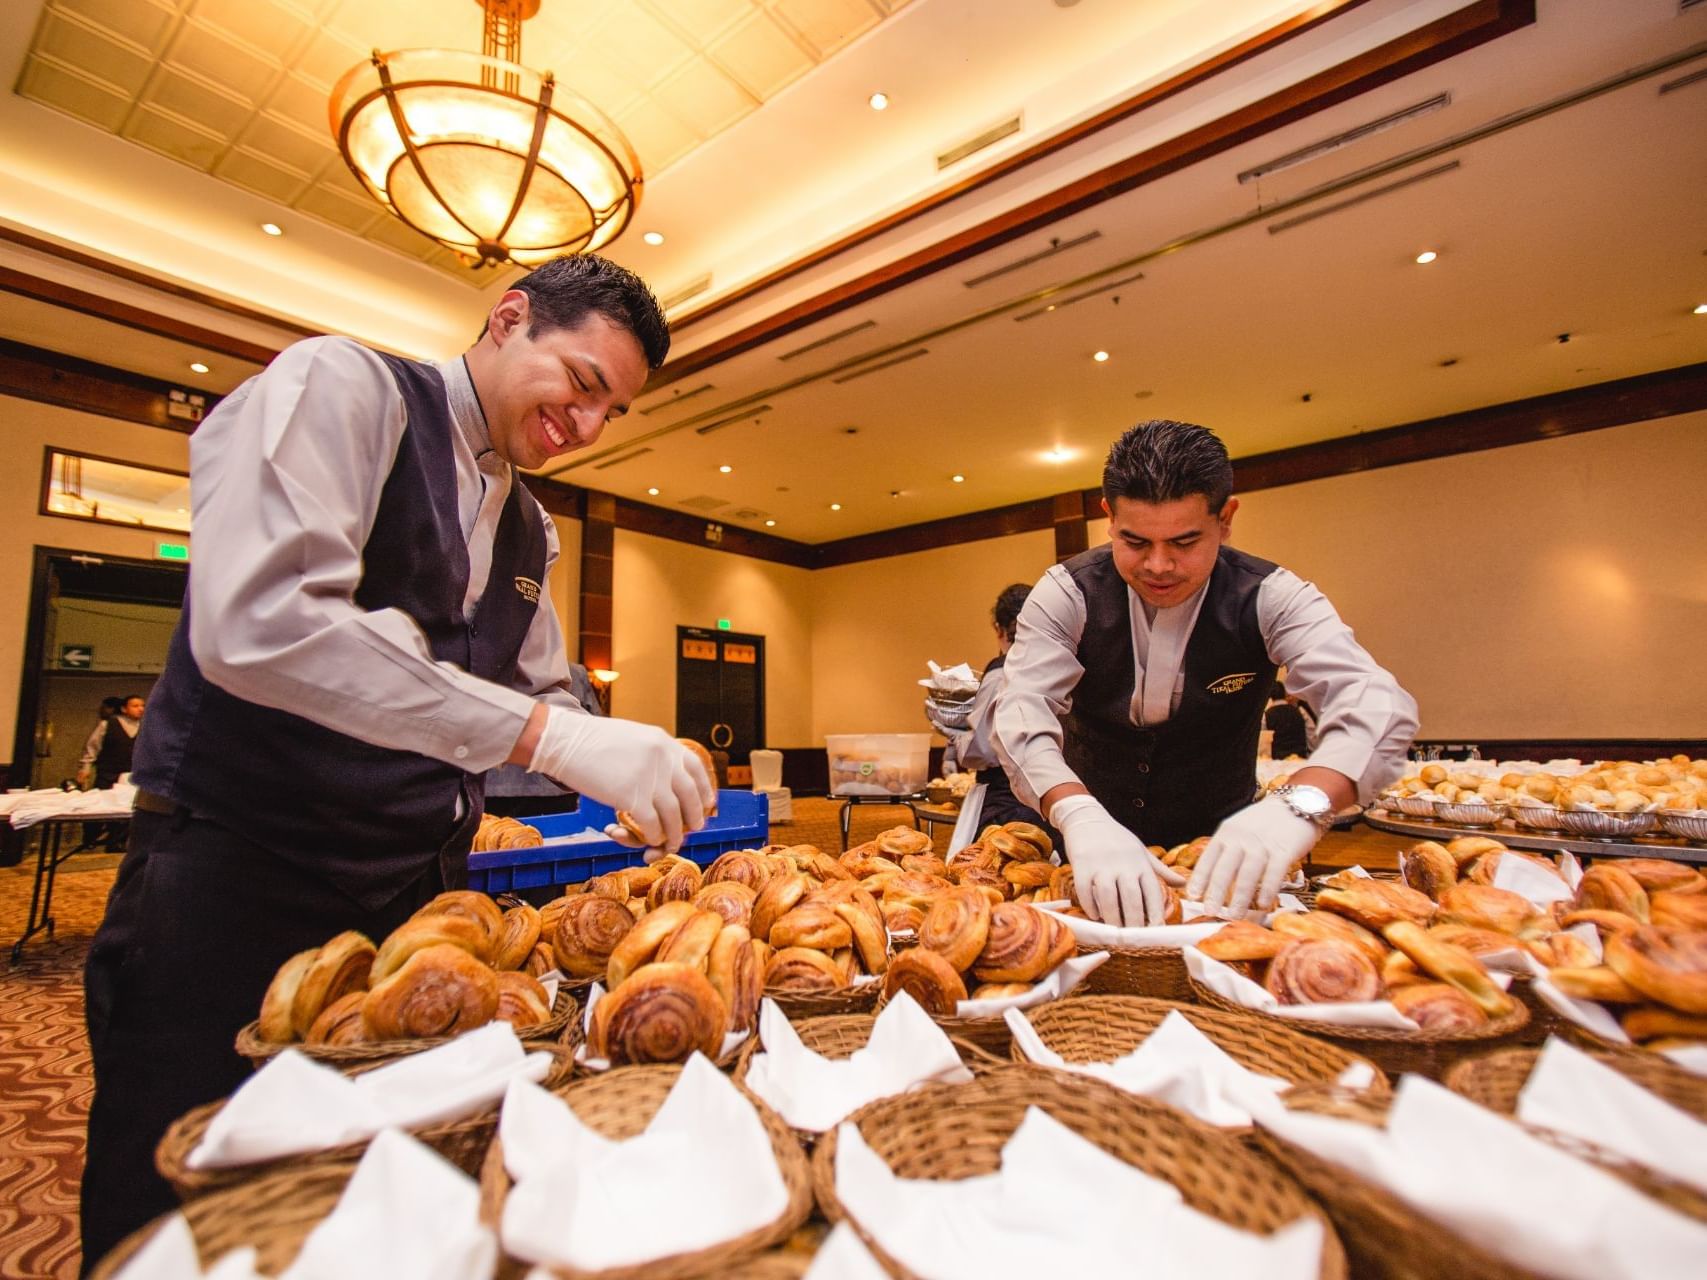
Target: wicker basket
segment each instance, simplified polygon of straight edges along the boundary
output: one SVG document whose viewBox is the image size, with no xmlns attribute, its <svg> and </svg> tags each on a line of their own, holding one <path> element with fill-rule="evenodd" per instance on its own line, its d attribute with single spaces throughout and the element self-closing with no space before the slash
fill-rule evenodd
<svg viewBox="0 0 1707 1280">
<path fill-rule="evenodd" d="M 759 1265 L 755 1258 L 785 1241 L 807 1220 L 812 1208 L 810 1169 L 803 1150 L 786 1123 L 769 1108 L 743 1089 L 767 1130 L 789 1198 L 787 1209 L 774 1223 L 723 1244 L 638 1265 L 594 1272 L 552 1267 L 549 1274 L 577 1280 L 687 1280 L 694 1276 L 746 1274 L 745 1267 Z M 681 1066 L 620 1067 L 596 1076 L 581 1078 L 555 1091 L 583 1122 L 608 1139 L 626 1140 L 643 1132 L 681 1074 Z M 481 1172 L 482 1212 L 488 1222 L 498 1223 L 512 1183 L 504 1163 L 501 1138 L 493 1137 Z"/>
<path fill-rule="evenodd" d="M 902 1178 L 959 1180 L 996 1172 L 1003 1148 L 1033 1105 L 1114 1157 L 1177 1186 L 1190 1206 L 1239 1228 L 1267 1234 L 1301 1217 L 1324 1217 L 1301 1189 L 1238 1141 L 1162 1103 L 1124 1093 L 1100 1082 L 1032 1066 L 1010 1066 L 990 1071 L 967 1085 L 932 1086 L 868 1105 L 850 1117 L 872 1149 Z M 826 1134 L 813 1155 L 812 1177 L 820 1208 L 832 1222 L 847 1216 L 835 1193 L 836 1133 Z M 1321 1273 L 1324 1280 L 1339 1280 L 1346 1275 L 1344 1253 L 1325 1219 Z M 850 1223 L 892 1275 L 905 1278 L 913 1275 L 884 1253 L 862 1223 Z M 1142 1243 L 1135 1239 L 1135 1263 L 1142 1257 Z"/>
<path fill-rule="evenodd" d="M 357 1165 L 352 1162 L 325 1164 L 309 1164 L 276 1170 L 190 1201 L 180 1210 L 188 1221 L 204 1270 L 233 1248 L 246 1245 L 256 1248 L 258 1269 L 265 1275 L 277 1275 L 289 1266 L 312 1230 L 334 1209 Z M 112 1280 L 172 1215 L 163 1215 L 129 1235 L 91 1270 L 91 1280 Z"/>
<path fill-rule="evenodd" d="M 1089 994 L 1143 997 L 1177 1001 L 1189 1001 L 1193 999 L 1181 949 L 1150 947 L 1126 950 L 1101 947 L 1080 947 L 1080 955 L 1106 950 L 1109 958 L 1085 977 L 1082 987 Z"/>
<path fill-rule="evenodd" d="M 770 989 L 765 989 L 764 996 L 777 1004 L 792 1022 L 805 1019 L 869 1013 L 874 1009 L 883 988 L 880 980 L 831 992 L 806 992 Z"/>
<path fill-rule="evenodd" d="M 376 1064 L 417 1053 L 448 1042 L 451 1037 L 377 1041 L 345 1046 L 312 1046 L 299 1042 L 283 1044 L 262 1039 L 257 1021 L 247 1024 L 238 1032 L 235 1044 L 236 1051 L 258 1069 L 288 1047 L 315 1060 L 342 1067 L 369 1063 Z M 579 1004 L 576 992 L 566 983 L 560 984 L 550 1018 L 544 1022 L 517 1030 L 518 1037 L 531 1048 L 535 1042 L 558 1041 L 574 1046 L 580 1042 Z"/>
<path fill-rule="evenodd" d="M 1544 1280 L 1539 1275 L 1499 1259 L 1423 1215 L 1386 1190 L 1259 1127 L 1257 1135 L 1262 1148 L 1322 1204 L 1338 1230 L 1357 1280 Z M 1300 1089 L 1286 1096 L 1287 1106 L 1317 1114 L 1334 1115 L 1378 1126 L 1384 1124 L 1388 1099 L 1328 1089 Z"/>
<path fill-rule="evenodd" d="M 200 1143 L 214 1117 L 230 1099 L 223 1099 L 195 1108 L 172 1123 L 155 1150 L 155 1167 L 185 1201 L 213 1190 L 249 1180 L 282 1167 L 357 1161 L 368 1145 L 369 1139 L 322 1151 L 300 1153 L 235 1168 L 195 1170 L 188 1167 L 188 1157 Z M 478 1176 L 487 1146 L 496 1127 L 501 1104 L 495 1103 L 475 1115 L 410 1131 L 412 1135 L 472 1176 Z M 562 1044 L 529 1045 L 531 1051 L 548 1051 L 555 1059 L 542 1085 L 548 1088 L 567 1083 L 573 1071 L 573 1049 Z M 349 1069 L 353 1076 L 388 1064 L 381 1060 Z"/>
<path fill-rule="evenodd" d="M 1135 996 L 1090 996 L 1078 1001 L 1058 1002 L 1027 1016 L 1045 1044 L 1070 1063 L 1108 1062 L 1132 1052 L 1175 1010 L 1240 1065 L 1253 1072 L 1282 1079 L 1292 1084 L 1332 1084 L 1346 1068 L 1361 1063 L 1375 1072 L 1371 1090 L 1385 1094 L 1390 1086 L 1385 1074 L 1374 1063 L 1332 1043 L 1307 1036 L 1274 1020 Z M 1027 1062 L 1017 1042 L 1011 1049 L 1015 1062 Z"/>
<path fill-rule="evenodd" d="M 1308 1035 L 1328 1040 L 1366 1058 L 1392 1077 L 1411 1071 L 1438 1080 L 1465 1055 L 1516 1044 L 1529 1020 L 1528 1009 L 1521 1000 L 1514 1000 L 1512 1012 L 1471 1030 L 1445 1032 L 1389 1028 L 1344 1026 L 1285 1018 L 1242 1007 L 1193 979 L 1191 986 L 1199 1002 L 1208 1007 L 1276 1022 Z"/>
</svg>

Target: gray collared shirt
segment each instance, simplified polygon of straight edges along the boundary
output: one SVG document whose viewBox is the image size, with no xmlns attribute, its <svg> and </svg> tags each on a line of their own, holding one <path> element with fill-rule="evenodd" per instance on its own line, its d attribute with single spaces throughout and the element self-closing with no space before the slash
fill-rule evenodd
<svg viewBox="0 0 1707 1280">
<path fill-rule="evenodd" d="M 316 338 L 294 344 L 222 402 L 191 438 L 194 567 L 190 578 L 191 650 L 205 677 L 236 697 L 296 714 L 367 743 L 424 754 L 478 773 L 506 760 L 537 699 L 582 712 L 571 690 L 564 639 L 544 581 L 511 686 L 501 686 L 434 658 L 419 625 L 401 609 L 363 610 L 353 598 L 363 572 L 362 553 L 404 430 L 404 403 L 389 369 L 373 352 L 346 338 Z M 460 524 L 469 548 L 470 575 L 464 610 L 473 611 L 489 576 L 494 534 L 515 470 L 494 453 L 477 398 L 461 358 L 438 365 L 457 430 L 453 439 Z M 560 550 L 553 522 L 535 505 L 547 538 L 546 579 Z"/>
</svg>

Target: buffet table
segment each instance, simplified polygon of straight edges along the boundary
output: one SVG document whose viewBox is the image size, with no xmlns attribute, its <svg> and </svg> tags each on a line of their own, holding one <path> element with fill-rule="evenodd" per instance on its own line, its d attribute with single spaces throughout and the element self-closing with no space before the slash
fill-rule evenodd
<svg viewBox="0 0 1707 1280">
<path fill-rule="evenodd" d="M 129 820 L 133 808 L 135 789 L 126 784 L 111 789 L 85 792 L 41 791 L 10 794 L 0 798 L 0 818 L 9 823 L 12 838 L 22 840 L 29 829 L 39 827 L 41 832 L 36 843 L 36 864 L 26 926 L 11 948 L 10 963 L 18 964 L 26 943 L 39 932 L 53 936 L 52 902 L 58 867 L 80 849 L 75 844 L 71 850 L 63 850 L 66 827 L 91 822 Z"/>
<path fill-rule="evenodd" d="M 1443 842 L 1465 835 L 1487 835 L 1513 848 L 1551 853 L 1570 852 L 1580 856 L 1657 858 L 1694 864 L 1707 864 L 1707 848 L 1690 845 L 1677 839 L 1644 837 L 1626 840 L 1551 834 L 1532 830 L 1504 821 L 1482 828 L 1473 828 L 1378 810 L 1364 815 L 1364 822 L 1377 829 L 1406 836 Z"/>
</svg>

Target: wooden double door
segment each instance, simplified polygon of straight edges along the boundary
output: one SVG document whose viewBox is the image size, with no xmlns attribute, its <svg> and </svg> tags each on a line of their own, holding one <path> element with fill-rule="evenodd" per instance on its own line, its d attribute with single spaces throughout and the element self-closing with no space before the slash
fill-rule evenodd
<svg viewBox="0 0 1707 1280">
<path fill-rule="evenodd" d="M 676 734 L 727 753 L 731 766 L 746 767 L 752 749 L 765 747 L 764 637 L 730 631 L 678 626 Z"/>
</svg>

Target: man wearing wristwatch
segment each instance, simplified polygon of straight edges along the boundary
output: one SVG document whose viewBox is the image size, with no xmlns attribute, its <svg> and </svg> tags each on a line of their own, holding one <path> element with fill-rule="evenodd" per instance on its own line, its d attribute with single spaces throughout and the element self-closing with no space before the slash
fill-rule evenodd
<svg viewBox="0 0 1707 1280">
<path fill-rule="evenodd" d="M 1321 592 L 1285 569 L 1225 545 L 1238 504 L 1232 496 L 1233 469 L 1223 442 L 1203 426 L 1156 420 L 1132 427 L 1110 449 L 1102 483 L 1111 541 L 1048 570 L 1027 599 L 1005 667 L 1008 680 L 995 710 L 995 743 L 1015 792 L 1060 830 L 1086 912 L 1116 925 L 1161 922 L 1164 879 L 1222 915 L 1271 906 L 1289 869 L 1309 852 L 1339 809 L 1371 796 L 1399 774 L 1417 723 L 1416 703 L 1360 645 Z M 1284 785 L 1256 802 L 1255 758 L 1269 692 L 1282 665 L 1287 689 L 1320 709 L 1317 748 Z M 1214 837 L 1187 882 L 1147 853 L 1146 844 L 1171 846 L 1212 832 Z"/>
</svg>

